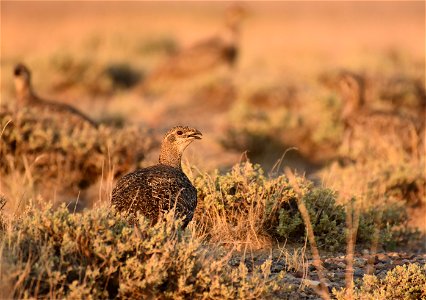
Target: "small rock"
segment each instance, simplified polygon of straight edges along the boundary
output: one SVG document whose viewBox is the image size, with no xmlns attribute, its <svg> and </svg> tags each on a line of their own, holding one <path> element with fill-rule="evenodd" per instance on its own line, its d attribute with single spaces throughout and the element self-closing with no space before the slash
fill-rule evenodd
<svg viewBox="0 0 426 300">
<path fill-rule="evenodd" d="M 376 256 L 379 260 L 387 260 L 388 258 L 388 256 L 384 253 L 377 253 Z"/>
<path fill-rule="evenodd" d="M 395 265 L 402 265 L 403 263 L 404 262 L 400 259 L 396 259 L 392 261 L 392 264 Z"/>
<path fill-rule="evenodd" d="M 354 277 L 360 278 L 364 276 L 364 273 L 362 269 L 356 268 L 354 271 Z"/>
<path fill-rule="evenodd" d="M 340 279 L 344 279 L 345 277 L 345 273 L 343 272 L 337 272 L 335 275 L 336 277 Z"/>
<path fill-rule="evenodd" d="M 300 285 L 301 279 L 299 278 L 297 278 L 292 275 L 287 273 L 284 278 L 285 282 L 289 283 L 290 284 L 296 285 Z"/>
<path fill-rule="evenodd" d="M 383 269 L 387 266 L 385 265 L 387 264 L 380 262 L 375 265 L 376 269 Z"/>
<path fill-rule="evenodd" d="M 314 280 L 307 279 L 303 280 L 303 283 L 309 286 L 315 287 L 319 287 L 321 284 L 322 283 L 318 280 Z M 324 283 L 326 287 L 329 287 L 331 284 L 330 279 L 329 281 L 326 277 L 326 279 L 324 279 Z"/>
<path fill-rule="evenodd" d="M 271 272 L 273 273 L 277 273 L 281 272 L 284 268 L 285 266 L 284 264 L 279 262 L 280 263 L 276 263 L 271 266 Z"/>
<path fill-rule="evenodd" d="M 298 278 L 302 278 L 304 275 L 305 274 L 301 271 L 296 271 L 294 274 L 294 276 Z"/>
<path fill-rule="evenodd" d="M 382 270 L 380 271 L 379 271 L 375 274 L 380 278 L 385 277 L 386 273 L 387 275 L 387 270 Z"/>
<path fill-rule="evenodd" d="M 376 255 L 376 258 L 381 262 L 389 262 L 390 260 L 389 256 L 383 253 L 380 253 Z"/>
<path fill-rule="evenodd" d="M 326 262 L 328 261 L 324 262 L 324 264 L 323 264 L 326 269 L 330 270 L 334 270 L 339 268 L 340 267 L 336 264 L 331 262 Z"/>
<path fill-rule="evenodd" d="M 374 274 L 376 270 L 374 266 L 372 265 L 367 265 L 365 272 L 365 274 Z"/>
<path fill-rule="evenodd" d="M 354 266 L 357 267 L 364 267 L 366 264 L 367 260 L 363 258 L 355 258 L 354 261 Z"/>
<path fill-rule="evenodd" d="M 313 288 L 319 287 L 321 283 L 320 281 L 306 279 L 302 281 L 304 282 L 303 283 L 307 285 L 308 286 L 315 287 Z M 328 287 L 327 281 L 323 283 Z"/>
<path fill-rule="evenodd" d="M 228 261 L 228 263 L 229 265 L 235 267 L 239 265 L 240 261 L 240 259 L 236 257 L 232 258 Z"/>
</svg>

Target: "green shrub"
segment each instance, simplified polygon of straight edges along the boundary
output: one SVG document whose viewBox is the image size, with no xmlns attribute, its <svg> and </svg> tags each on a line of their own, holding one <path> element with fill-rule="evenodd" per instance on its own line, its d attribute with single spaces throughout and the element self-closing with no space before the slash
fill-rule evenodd
<svg viewBox="0 0 426 300">
<path fill-rule="evenodd" d="M 335 203 L 336 193 L 327 189 L 314 188 L 309 190 L 301 201 L 304 201 L 309 213 L 317 243 L 320 248 L 331 250 L 336 250 L 345 245 L 346 217 L 344 206 Z M 276 231 L 279 236 L 297 242 L 303 242 L 305 237 L 305 225 L 298 209 L 296 199 L 293 199 L 288 203 L 283 204 L 279 211 L 279 222 Z"/>
<path fill-rule="evenodd" d="M 247 226 L 242 226 L 238 228 L 251 227 L 247 224 L 255 224 L 259 234 L 267 234 L 270 238 L 300 243 L 305 241 L 305 225 L 298 209 L 297 201 L 304 201 L 309 213 L 314 233 L 319 247 L 328 250 L 344 249 L 346 242 L 346 206 L 336 203 L 337 193 L 329 189 L 318 187 L 301 177 L 296 177 L 304 198 L 298 199 L 298 195 L 290 184 L 286 176 L 282 175 L 272 178 L 266 177 L 260 166 L 246 162 L 234 166 L 230 172 L 220 175 L 217 171 L 211 175 L 205 174 L 195 179 L 195 184 L 198 190 L 200 215 L 196 216 L 199 223 L 204 223 L 208 229 L 218 222 L 213 216 L 218 216 L 235 228 L 242 222 L 246 222 Z M 398 206 L 372 208 L 362 211 L 360 215 L 358 235 L 358 242 L 366 244 L 372 241 L 374 231 L 376 227 L 380 228 L 380 241 L 387 244 L 400 242 L 403 236 L 402 232 L 405 228 L 407 217 L 405 211 Z"/>
<path fill-rule="evenodd" d="M 381 279 L 374 275 L 366 275 L 364 276 L 360 287 L 355 289 L 353 299 L 372 300 L 403 299 L 426 299 L 426 265 L 421 266 L 417 264 L 407 264 L 409 265 L 398 266 L 387 272 L 386 276 Z M 333 292 L 337 299 L 347 299 L 348 290 L 344 289 L 339 291 L 335 290 Z"/>
<path fill-rule="evenodd" d="M 249 274 L 243 263 L 238 269 L 230 269 L 225 260 L 217 260 L 208 254 L 197 238 L 186 232 L 179 232 L 180 220 L 173 222 L 173 215 L 169 214 L 162 220 L 152 227 L 142 216 L 136 226 L 131 226 L 124 217 L 108 209 L 99 209 L 72 214 L 63 206 L 57 210 L 47 209 L 40 210 L 29 209 L 26 215 L 12 223 L 12 228 L 2 240 L 1 255 L 2 265 L 8 268 L 2 268 L 4 282 L 11 281 L 14 286 L 11 297 L 20 298 L 111 298 L 142 299 L 152 298 L 173 299 L 250 299 L 263 298 L 278 288 L 269 278 L 270 260 Z"/>
</svg>

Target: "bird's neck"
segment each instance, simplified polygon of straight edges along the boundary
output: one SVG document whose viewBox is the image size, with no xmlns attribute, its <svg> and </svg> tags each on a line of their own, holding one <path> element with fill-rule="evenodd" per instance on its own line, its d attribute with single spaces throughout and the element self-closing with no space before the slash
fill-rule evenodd
<svg viewBox="0 0 426 300">
<path fill-rule="evenodd" d="M 31 101 L 36 98 L 32 88 L 31 86 L 20 86 L 22 87 L 18 87 L 16 91 L 17 91 L 17 97 L 18 103 L 23 104 L 25 104 Z"/>
<path fill-rule="evenodd" d="M 361 89 L 357 89 L 355 90 L 350 92 L 345 95 L 343 95 L 346 104 L 344 106 L 342 113 L 342 119 L 347 119 L 355 115 L 360 111 L 361 111 L 364 105 L 364 96 Z"/>
<path fill-rule="evenodd" d="M 227 23 L 222 31 L 222 38 L 227 44 L 234 45 L 239 43 L 240 34 L 239 23 L 233 22 L 231 23 Z"/>
<path fill-rule="evenodd" d="M 182 152 L 171 144 L 167 142 L 163 142 L 162 146 L 161 147 L 159 159 L 159 163 L 165 165 L 173 167 L 179 169 L 181 169 L 181 164 Z"/>
</svg>

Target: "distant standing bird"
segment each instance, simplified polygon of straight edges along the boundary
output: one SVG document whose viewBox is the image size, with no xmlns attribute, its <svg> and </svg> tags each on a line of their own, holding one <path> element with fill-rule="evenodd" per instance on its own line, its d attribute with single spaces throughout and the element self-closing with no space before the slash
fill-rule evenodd
<svg viewBox="0 0 426 300">
<path fill-rule="evenodd" d="M 157 68 L 149 75 L 144 83 L 144 87 L 149 87 L 153 82 L 170 79 L 175 79 L 193 76 L 200 73 L 214 68 L 220 65 L 226 65 L 233 67 L 238 56 L 239 48 L 240 26 L 242 20 L 246 14 L 245 9 L 237 4 L 228 8 L 226 12 L 225 27 L 221 33 L 213 37 L 199 42 L 188 48 L 182 50 L 178 52 Z"/>
<path fill-rule="evenodd" d="M 62 103 L 41 99 L 34 91 L 31 82 L 31 72 L 24 64 L 20 63 L 15 66 L 14 71 L 14 79 L 19 109 L 20 108 L 27 106 L 27 107 L 39 109 L 50 114 L 55 114 L 64 115 L 64 121 L 72 119 L 78 123 L 86 123 L 93 127 L 97 128 L 97 124 L 90 118 L 72 106 Z"/>
<path fill-rule="evenodd" d="M 343 152 L 357 160 L 361 159 L 360 155 L 371 154 L 380 157 L 391 148 L 405 151 L 410 154 L 418 155 L 420 129 L 418 124 L 412 118 L 394 112 L 378 111 L 371 110 L 365 106 L 365 89 L 363 77 L 347 71 L 341 73 L 338 77 L 338 91 L 341 95 L 344 102 L 340 118 L 345 127 L 344 139 L 342 145 Z M 358 146 L 353 145 L 358 142 Z"/>
<path fill-rule="evenodd" d="M 167 132 L 162 142 L 159 158 L 159 164 L 135 171 L 122 177 L 117 183 L 112 193 L 112 204 L 119 211 L 134 214 L 138 211 L 148 218 L 152 223 L 156 223 L 161 214 L 174 208 L 178 217 L 183 217 L 183 227 L 185 228 L 192 219 L 197 203 L 197 191 L 183 171 L 181 167 L 181 159 L 183 152 L 190 143 L 196 139 L 201 139 L 201 132 L 190 127 L 176 126 Z"/>
</svg>

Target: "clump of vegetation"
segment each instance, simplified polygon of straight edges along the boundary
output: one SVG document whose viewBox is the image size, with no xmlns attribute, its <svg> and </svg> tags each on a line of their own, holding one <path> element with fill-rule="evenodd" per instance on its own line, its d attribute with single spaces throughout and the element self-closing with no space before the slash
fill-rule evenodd
<svg viewBox="0 0 426 300">
<path fill-rule="evenodd" d="M 281 140 L 281 137 L 279 133 L 281 129 L 296 127 L 301 121 L 297 115 L 292 115 L 287 107 L 275 107 L 272 114 L 268 109 L 270 108 L 263 109 L 255 108 L 243 98 L 235 107 L 230 115 L 231 125 L 228 129 L 225 137 L 221 142 L 226 149 L 233 149 L 239 151 L 249 151 L 250 155 L 256 156 L 267 153 L 267 147 L 272 143 L 282 148 L 285 142 Z"/>
<path fill-rule="evenodd" d="M 417 264 L 410 264 L 406 265 L 398 266 L 388 272 L 384 278 L 379 278 L 374 275 L 366 275 L 364 276 L 360 287 L 355 289 L 352 293 L 352 299 L 380 300 L 391 299 L 426 299 L 426 265 L 421 266 Z M 348 299 L 347 296 L 349 291 L 345 289 L 338 291 L 334 290 L 334 294 L 338 300 L 343 299 Z"/>
<path fill-rule="evenodd" d="M 341 141 L 343 132 L 343 126 L 338 118 L 339 104 L 335 97 L 324 93 L 314 101 L 310 100 L 314 95 L 306 95 L 294 88 L 295 91 L 285 93 L 285 95 L 276 95 L 274 89 L 262 91 L 255 91 L 242 97 L 229 116 L 230 122 L 225 137 L 221 142 L 224 148 L 240 151 L 248 151 L 251 160 L 259 161 L 259 157 L 270 156 L 272 152 L 279 152 L 280 156 L 288 147 L 296 147 L 305 159 L 315 163 L 327 161 L 338 154 L 336 150 Z M 312 115 L 312 111 L 318 112 Z"/>
<path fill-rule="evenodd" d="M 118 90 L 122 90 L 131 88 L 143 79 L 143 72 L 130 66 L 120 58 L 117 58 L 112 61 L 93 56 L 93 50 L 86 53 L 84 50 L 80 51 L 80 55 L 73 55 L 67 50 L 58 50 L 46 59 L 40 59 L 35 64 L 35 70 L 39 71 L 44 70 L 53 75 L 48 84 L 44 82 L 37 82 L 37 86 L 41 87 L 41 90 L 50 90 L 56 92 L 69 92 L 93 96 L 111 96 Z"/>
<path fill-rule="evenodd" d="M 150 38 L 139 41 L 137 47 L 137 51 L 141 53 L 146 55 L 151 54 L 165 54 L 169 55 L 174 53 L 178 50 L 178 46 L 174 38 L 167 36 L 160 37 Z"/>
<path fill-rule="evenodd" d="M 122 129 L 115 129 L 102 126 L 96 129 L 86 124 L 75 125 L 57 116 L 52 115 L 44 117 L 35 110 L 27 109 L 14 113 L 4 108 L 4 112 L 0 117 L 0 126 L 2 130 L 0 144 L 0 169 L 4 175 L 14 170 L 30 173 L 35 184 L 42 182 L 45 186 L 48 182 L 65 189 L 80 189 L 85 188 L 99 179 L 100 175 L 112 169 L 115 177 L 134 167 L 136 163 L 144 158 L 145 153 L 149 150 L 153 143 L 152 139 L 145 130 L 132 126 Z M 132 143 L 132 147 L 127 146 Z"/>
<path fill-rule="evenodd" d="M 381 184 L 384 185 L 387 197 L 401 201 L 409 206 L 426 205 L 426 196 L 425 192 L 426 180 L 426 170 L 421 166 L 425 165 L 423 156 L 422 161 L 418 162 L 418 166 L 416 166 L 417 161 L 384 166 L 382 168 L 382 175 L 373 182 L 373 184 L 378 185 L 378 181 L 381 180 Z"/>
<path fill-rule="evenodd" d="M 2 281 L 11 283 L 10 289 L 11 294 L 5 297 L 24 298 L 142 298 L 160 297 L 166 299 L 250 299 L 263 298 L 284 287 L 276 285 L 269 277 L 271 264 L 270 260 L 249 274 L 243 263 L 239 268 L 230 269 L 226 260 L 218 260 L 208 254 L 198 239 L 188 231 L 184 233 L 179 231 L 181 220 L 174 221 L 172 212 L 154 226 L 141 216 L 136 226 L 131 226 L 124 216 L 108 209 L 89 210 L 82 213 L 71 213 L 63 206 L 56 210 L 47 207 L 41 210 L 29 207 L 25 216 L 12 222 L 11 227 L 1 241 L 0 251 L 2 263 L 1 274 Z"/>
<path fill-rule="evenodd" d="M 211 175 L 206 174 L 195 179 L 195 184 L 198 190 L 200 200 L 198 209 L 203 212 L 196 215 L 197 221 L 211 230 L 207 233 L 214 239 L 223 239 L 227 234 L 230 240 L 241 240 L 261 236 L 294 242 L 303 242 L 305 238 L 305 225 L 298 209 L 297 201 L 303 201 L 309 213 L 317 243 L 320 248 L 330 250 L 338 250 L 344 247 L 346 239 L 346 206 L 337 203 L 337 193 L 329 189 L 316 186 L 302 177 L 297 177 L 299 187 L 304 194 L 300 197 L 284 174 L 274 178 L 266 176 L 260 166 L 246 162 L 235 166 L 230 172 L 220 175 L 217 171 Z M 358 234 L 358 243 L 370 243 L 373 236 L 374 228 L 378 226 L 382 229 L 381 238 L 383 242 L 395 242 L 399 228 L 405 225 L 407 218 L 405 212 L 397 207 L 379 207 L 361 211 Z"/>
<path fill-rule="evenodd" d="M 66 51 L 58 51 L 51 56 L 45 68 L 48 68 L 54 74 L 52 82 L 50 84 L 50 88 L 56 91 L 65 91 L 71 89 L 78 89 L 82 90 L 90 95 L 107 95 L 112 93 L 115 87 L 113 81 L 104 70 L 105 68 L 102 64 L 94 62 L 91 57 L 82 57 L 78 58 Z"/>
<path fill-rule="evenodd" d="M 323 170 L 321 175 L 325 178 L 332 178 L 334 188 L 335 188 L 347 194 L 357 195 L 362 196 L 362 205 L 366 208 L 377 205 L 378 201 L 384 206 L 383 202 L 403 204 L 407 207 L 414 207 L 426 205 L 425 183 L 426 171 L 422 166 L 424 165 L 424 156 L 418 161 L 397 160 L 393 161 L 368 161 L 362 164 L 358 163 L 343 166 L 335 164 Z M 371 199 L 382 199 L 373 202 Z M 360 174 L 365 175 L 360 178 Z"/>
</svg>

